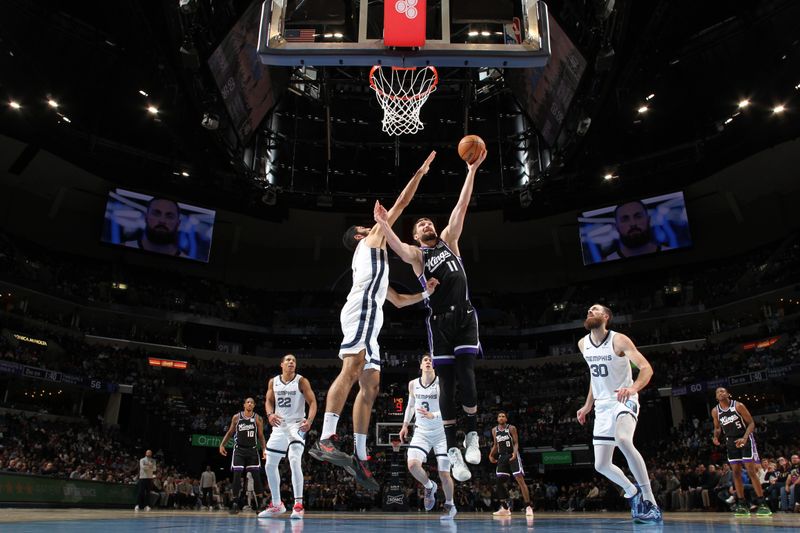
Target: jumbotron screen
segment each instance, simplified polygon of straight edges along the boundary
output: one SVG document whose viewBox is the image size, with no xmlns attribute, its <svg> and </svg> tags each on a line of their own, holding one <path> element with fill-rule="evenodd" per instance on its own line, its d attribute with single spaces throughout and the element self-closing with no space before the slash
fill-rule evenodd
<svg viewBox="0 0 800 533">
<path fill-rule="evenodd" d="M 638 256 L 654 254 L 677 249 L 691 247 L 692 241 L 683 191 L 626 202 L 611 206 L 584 212 L 578 218 L 584 265 L 613 261 Z"/>
<path fill-rule="evenodd" d="M 153 253 L 204 262 L 208 262 L 211 248 L 216 211 L 177 201 L 171 198 L 154 196 L 117 188 L 108 194 L 101 239 L 105 243 Z"/>
</svg>

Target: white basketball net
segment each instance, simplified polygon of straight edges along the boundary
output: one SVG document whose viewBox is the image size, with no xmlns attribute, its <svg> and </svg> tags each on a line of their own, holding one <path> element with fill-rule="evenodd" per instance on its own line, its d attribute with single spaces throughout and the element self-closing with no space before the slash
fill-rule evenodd
<svg viewBox="0 0 800 533">
<path fill-rule="evenodd" d="M 376 94 L 378 100 L 384 112 L 382 123 L 382 130 L 391 135 L 413 134 L 425 128 L 420 119 L 420 111 L 430 94 L 435 91 L 438 83 L 438 74 L 435 67 L 413 68 L 384 67 L 374 66 L 370 73 L 370 86 Z"/>
</svg>

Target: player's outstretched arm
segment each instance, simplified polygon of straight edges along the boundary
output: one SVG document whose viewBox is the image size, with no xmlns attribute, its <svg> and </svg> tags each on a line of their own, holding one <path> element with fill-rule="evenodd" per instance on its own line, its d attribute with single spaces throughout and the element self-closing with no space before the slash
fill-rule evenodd
<svg viewBox="0 0 800 533">
<path fill-rule="evenodd" d="M 264 458 L 266 458 L 267 449 L 266 445 L 266 441 L 264 433 L 264 422 L 260 415 L 256 414 L 256 422 L 258 437 L 259 442 L 261 446 L 262 452 L 264 454 Z"/>
<path fill-rule="evenodd" d="M 417 275 L 422 274 L 422 253 L 419 248 L 403 243 L 393 230 L 388 220 L 388 214 L 385 208 L 376 200 L 374 211 L 374 217 L 377 225 L 381 227 L 390 248 L 405 262 L 412 265 Z"/>
<path fill-rule="evenodd" d="M 265 410 L 267 423 L 274 427 L 279 426 L 282 419 L 275 412 L 275 399 L 272 378 L 268 382 L 268 390 L 265 397 Z"/>
<path fill-rule="evenodd" d="M 475 162 L 467 165 L 468 171 L 457 203 L 451 214 L 447 225 L 441 233 L 441 237 L 456 254 L 460 256 L 460 252 L 458 248 L 458 241 L 462 233 L 464 220 L 472 195 L 474 183 L 474 179 L 479 167 L 486 157 L 487 152 L 485 149 Z"/>
<path fill-rule="evenodd" d="M 617 400 L 624 403 L 630 396 L 639 392 L 648 384 L 653 375 L 653 370 L 651 365 L 627 336 L 623 334 L 618 334 L 614 336 L 613 342 L 615 353 L 627 355 L 630 360 L 639 370 L 639 374 L 631 387 L 626 387 L 620 388 L 617 392 Z"/>
<path fill-rule="evenodd" d="M 439 282 L 436 278 L 429 278 L 426 283 L 426 289 L 422 292 L 414 294 L 403 294 L 397 293 L 392 287 L 388 287 L 386 299 L 396 307 L 401 308 L 418 303 L 430 297 L 435 291 L 435 289 Z"/>
<path fill-rule="evenodd" d="M 515 426 L 512 425 L 508 428 L 511 435 L 513 444 L 513 454 L 511 458 L 512 461 L 519 456 L 519 442 L 517 430 Z"/>
<path fill-rule="evenodd" d="M 387 219 L 390 226 L 393 225 L 413 198 L 415 194 L 422 177 L 429 171 L 430 165 L 436 156 L 436 152 L 432 151 L 419 169 L 417 170 L 398 197 L 393 205 L 388 211 Z"/>
</svg>

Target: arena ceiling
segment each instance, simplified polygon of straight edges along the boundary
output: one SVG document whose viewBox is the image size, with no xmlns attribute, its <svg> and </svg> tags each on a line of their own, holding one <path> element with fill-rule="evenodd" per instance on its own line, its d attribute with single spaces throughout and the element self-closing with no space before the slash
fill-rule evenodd
<svg viewBox="0 0 800 533">
<path fill-rule="evenodd" d="M 737 160 L 799 134 L 800 4 L 790 0 L 693 2 L 686 0 L 648 2 L 552 0 L 549 9 L 589 63 L 556 142 L 551 147 L 537 140 L 537 129 L 521 109 L 519 97 L 503 78 L 482 87 L 474 70 L 452 69 L 443 72 L 444 83 L 423 109 L 425 133 L 394 139 L 379 131 L 380 110 L 366 87 L 366 69 L 326 68 L 322 99 L 280 86 L 276 104 L 249 145 L 226 134 L 219 92 L 205 61 L 251 2 L 196 0 L 193 14 L 181 12 L 178 0 L 163 2 L 82 2 L 5 0 L 0 18 L 0 92 L 6 101 L 20 104 L 19 110 L 3 104 L 0 132 L 49 150 L 120 185 L 167 192 L 202 203 L 277 219 L 290 207 L 359 212 L 374 198 L 390 199 L 432 148 L 441 154 L 420 192 L 420 209 L 448 211 L 459 191 L 465 169 L 453 150 L 465 127 L 485 137 L 491 151 L 476 184 L 475 209 L 503 209 L 509 218 L 522 219 L 598 205 L 643 193 L 673 191 Z M 269 192 L 252 154 L 265 146 L 276 151 Z M 529 147 L 535 170 L 526 180 L 516 157 L 521 142 Z M 204 114 L 222 115 L 222 127 L 211 132 L 200 125 Z M 288 80 L 292 70 L 286 67 L 275 78 Z"/>
</svg>

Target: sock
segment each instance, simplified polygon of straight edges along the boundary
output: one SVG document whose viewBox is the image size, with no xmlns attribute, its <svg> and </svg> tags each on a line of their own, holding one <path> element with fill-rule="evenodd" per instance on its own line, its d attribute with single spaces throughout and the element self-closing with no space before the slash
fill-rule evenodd
<svg viewBox="0 0 800 533">
<path fill-rule="evenodd" d="M 329 438 L 332 435 L 336 434 L 336 431 L 339 418 L 338 414 L 330 412 L 325 412 L 322 432 L 320 435 L 320 440 Z"/>
<path fill-rule="evenodd" d="M 299 504 L 302 505 L 303 505 L 303 498 L 301 497 L 295 497 L 294 500 L 295 505 Z"/>
<path fill-rule="evenodd" d="M 425 489 L 430 489 L 433 487 L 433 483 L 432 480 L 428 479 L 426 483 L 424 485 Z"/>
<path fill-rule="evenodd" d="M 636 495 L 639 491 L 634 484 L 630 484 L 629 486 L 624 489 L 624 496 L 629 499 Z"/>
<path fill-rule="evenodd" d="M 656 502 L 650 483 L 640 484 L 640 488 L 643 494 L 643 498 L 648 501 L 655 504 Z"/>
<path fill-rule="evenodd" d="M 367 455 L 366 442 L 367 434 L 354 433 L 354 442 L 355 452 L 358 459 L 363 461 L 367 460 Z"/>
<path fill-rule="evenodd" d="M 454 505 L 454 501 L 452 500 L 446 500 L 445 503 L 447 505 L 452 505 L 450 506 Z"/>
<path fill-rule="evenodd" d="M 477 413 L 465 413 L 465 426 L 466 432 L 470 432 L 477 431 Z"/>
<path fill-rule="evenodd" d="M 448 450 L 453 447 L 456 447 L 456 429 L 455 424 L 445 424 L 444 428 Z"/>
</svg>

